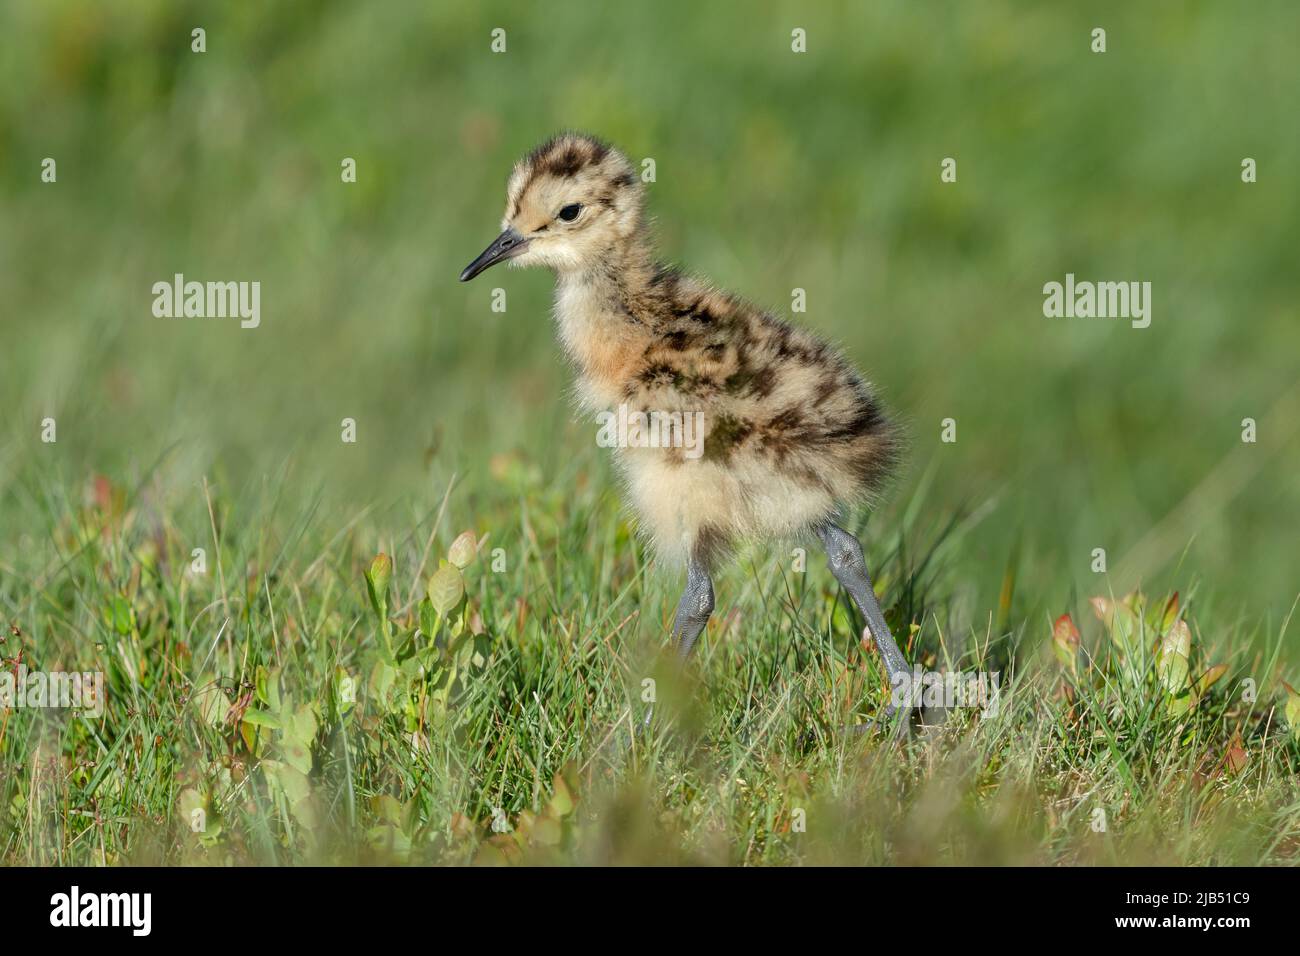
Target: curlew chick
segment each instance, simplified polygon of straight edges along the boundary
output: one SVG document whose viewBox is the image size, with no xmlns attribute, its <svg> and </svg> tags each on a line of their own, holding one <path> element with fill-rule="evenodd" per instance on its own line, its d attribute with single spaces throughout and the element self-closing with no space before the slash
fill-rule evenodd
<svg viewBox="0 0 1300 956">
<path fill-rule="evenodd" d="M 675 615 L 674 633 L 682 659 L 689 654 L 715 606 L 711 574 L 733 545 L 746 540 L 779 540 L 814 534 L 827 550 L 831 570 L 861 611 L 895 688 L 911 670 L 884 622 L 858 540 L 835 523 L 842 509 L 872 499 L 896 462 L 899 438 L 869 386 L 839 353 L 813 335 L 705 282 L 655 261 L 648 232 L 642 185 L 625 155 L 595 138 L 566 132 L 536 148 L 516 165 L 509 179 L 503 231 L 459 276 L 466 282 L 496 263 L 549 267 L 557 277 L 555 316 L 560 340 L 575 368 L 579 400 L 589 412 L 617 413 L 636 423 L 615 453 L 641 527 L 660 559 L 685 566 L 686 586 Z M 646 421 L 668 424 L 657 432 L 638 427 Z"/>
</svg>

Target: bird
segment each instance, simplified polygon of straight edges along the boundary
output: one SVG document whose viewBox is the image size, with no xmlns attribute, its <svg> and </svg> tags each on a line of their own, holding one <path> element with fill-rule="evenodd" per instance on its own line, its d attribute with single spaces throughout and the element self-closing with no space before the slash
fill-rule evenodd
<svg viewBox="0 0 1300 956">
<path fill-rule="evenodd" d="M 912 670 L 884 620 L 859 540 L 838 523 L 854 507 L 874 505 L 900 462 L 903 436 L 870 385 L 839 350 L 812 333 L 655 256 L 643 181 L 625 153 L 596 136 L 569 131 L 554 136 L 524 155 L 509 174 L 501 233 L 461 272 L 460 281 L 469 281 L 494 265 L 549 268 L 556 278 L 554 316 L 560 344 L 574 369 L 576 401 L 587 413 L 658 417 L 662 421 L 700 424 L 693 448 L 683 441 L 647 441 L 643 428 L 631 429 L 613 454 L 639 528 L 660 565 L 685 571 L 685 585 L 674 616 L 672 636 L 679 661 L 685 663 L 715 608 L 714 575 L 741 544 L 819 540 L 833 575 L 861 612 L 894 691 L 909 680 Z M 899 709 L 896 692 L 886 714 Z"/>
</svg>

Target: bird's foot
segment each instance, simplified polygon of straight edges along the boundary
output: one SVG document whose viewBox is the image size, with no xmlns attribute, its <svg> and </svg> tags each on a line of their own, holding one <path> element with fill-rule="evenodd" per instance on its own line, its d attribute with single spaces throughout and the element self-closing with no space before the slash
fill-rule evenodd
<svg viewBox="0 0 1300 956">
<path fill-rule="evenodd" d="M 902 718 L 899 717 L 899 708 L 893 704 L 889 704 L 874 718 L 864 723 L 851 725 L 846 725 L 843 729 L 846 733 L 856 735 L 872 732 L 877 730 L 895 728 L 897 737 L 906 731 L 910 717 L 910 712 Z"/>
</svg>

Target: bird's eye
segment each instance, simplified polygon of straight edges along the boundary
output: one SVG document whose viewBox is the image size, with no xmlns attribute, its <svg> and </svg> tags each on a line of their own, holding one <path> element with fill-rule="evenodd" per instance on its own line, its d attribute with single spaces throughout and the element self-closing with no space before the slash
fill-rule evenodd
<svg viewBox="0 0 1300 956">
<path fill-rule="evenodd" d="M 567 222 L 571 222 L 577 218 L 582 208 L 580 204 L 577 203 L 564 206 L 558 214 L 558 218 Z"/>
</svg>

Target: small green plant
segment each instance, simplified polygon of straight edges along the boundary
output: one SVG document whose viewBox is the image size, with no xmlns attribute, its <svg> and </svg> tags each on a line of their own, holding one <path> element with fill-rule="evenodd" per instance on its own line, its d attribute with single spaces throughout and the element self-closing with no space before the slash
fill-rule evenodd
<svg viewBox="0 0 1300 956">
<path fill-rule="evenodd" d="M 377 555 L 365 575 L 372 608 L 376 616 L 380 638 L 378 653 L 369 668 L 368 697 L 381 714 L 395 721 L 414 746 L 419 746 L 432 728 L 443 726 L 460 699 L 469 692 L 472 678 L 490 664 L 493 643 L 469 607 L 464 572 L 475 560 L 479 544 L 471 531 L 457 537 L 426 584 L 426 595 L 416 604 L 415 613 L 395 622 L 389 614 L 388 591 L 393 562 L 386 554 Z"/>
<path fill-rule="evenodd" d="M 1282 682 L 1287 694 L 1284 714 L 1293 740 L 1300 742 L 1300 692 L 1287 682 Z"/>
<path fill-rule="evenodd" d="M 1109 668 L 1097 668 L 1095 659 L 1090 659 L 1090 666 L 1082 672 L 1079 666 L 1080 632 L 1068 614 L 1056 619 L 1052 635 L 1053 652 L 1073 685 L 1090 679 L 1100 683 L 1112 682 L 1122 696 L 1134 702 L 1157 699 L 1168 717 L 1187 716 L 1226 673 L 1226 665 L 1204 663 L 1193 649 L 1192 632 L 1180 607 L 1179 593 L 1174 592 L 1164 601 L 1151 601 L 1141 591 L 1134 591 L 1119 600 L 1104 596 L 1092 597 L 1089 602 L 1107 637 L 1110 651 L 1104 658 Z"/>
</svg>

